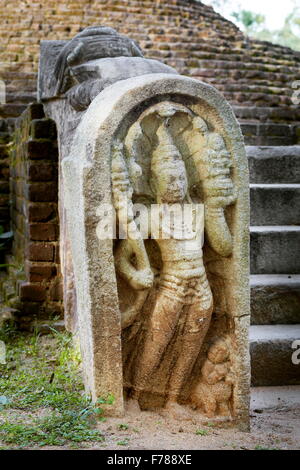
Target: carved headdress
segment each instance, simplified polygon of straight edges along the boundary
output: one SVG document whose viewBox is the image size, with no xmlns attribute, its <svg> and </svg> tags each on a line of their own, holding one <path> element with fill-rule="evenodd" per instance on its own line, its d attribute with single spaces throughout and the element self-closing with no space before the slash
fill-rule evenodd
<svg viewBox="0 0 300 470">
<path fill-rule="evenodd" d="M 158 141 L 157 147 L 155 149 L 152 154 L 151 167 L 152 171 L 156 173 L 158 172 L 161 166 L 169 165 L 182 160 L 181 154 L 175 144 L 172 137 L 167 128 L 168 124 L 168 120 L 164 118 L 158 128 L 156 133 Z"/>
</svg>

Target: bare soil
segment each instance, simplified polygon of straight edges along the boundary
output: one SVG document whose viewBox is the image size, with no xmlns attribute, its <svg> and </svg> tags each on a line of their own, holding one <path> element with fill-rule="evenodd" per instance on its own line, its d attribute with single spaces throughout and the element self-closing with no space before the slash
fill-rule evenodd
<svg viewBox="0 0 300 470">
<path fill-rule="evenodd" d="M 277 408 L 272 410 L 260 410 L 259 414 L 252 411 L 251 416 L 251 432 L 241 432 L 231 428 L 226 429 L 215 426 L 199 426 L 196 421 L 180 422 L 174 419 L 167 418 L 153 412 L 141 412 L 139 416 L 129 415 L 125 419 L 113 418 L 108 418 L 106 422 L 98 425 L 105 437 L 105 441 L 97 446 L 85 445 L 84 449 L 95 450 L 219 450 L 300 450 L 300 408 L 294 409 Z M 47 447 L 42 449 L 67 449 L 67 447 Z M 195 433 L 200 430 L 208 433 L 204 435 Z M 127 427 L 129 429 L 120 429 L 120 425 Z"/>
<path fill-rule="evenodd" d="M 111 418 L 101 424 L 101 428 L 105 435 L 106 441 L 98 448 L 115 449 L 121 449 L 120 442 L 128 440 L 128 444 L 122 448 L 140 450 L 149 449 L 186 450 L 209 449 L 247 449 L 251 450 L 264 448 L 269 449 L 300 449 L 300 408 L 291 410 L 277 408 L 276 410 L 266 410 L 261 413 L 251 412 L 251 433 L 241 432 L 231 429 L 223 429 L 216 426 L 199 426 L 196 421 L 181 422 L 150 412 L 141 412 L 139 416 L 129 416 L 123 420 Z M 127 430 L 119 430 L 119 423 L 129 425 Z M 197 430 L 207 431 L 207 435 L 196 434 Z"/>
<path fill-rule="evenodd" d="M 258 409 L 254 407 L 251 411 L 251 432 L 242 432 L 232 428 L 228 428 L 228 424 L 210 421 L 202 422 L 196 413 L 187 420 L 179 420 L 156 412 L 129 410 L 124 418 L 108 418 L 104 421 L 98 421 L 97 426 L 105 438 L 104 442 L 95 443 L 77 442 L 72 445 L 37 447 L 40 449 L 63 450 L 75 448 L 79 449 L 110 450 L 206 450 L 259 450 L 263 449 L 300 450 L 300 405 L 291 406 L 280 405 L 270 409 Z M 10 408 L 5 413 L 0 414 L 0 423 L 7 418 L 10 422 L 19 421 L 30 424 L 33 418 L 46 416 L 52 410 L 41 407 L 33 411 Z M 57 341 L 50 337 L 40 338 L 40 352 L 35 361 L 39 361 L 43 359 L 46 365 L 44 373 L 46 377 L 51 376 L 53 351 L 57 350 Z M 34 374 L 34 359 L 27 359 L 32 369 Z M 22 346 L 27 351 L 29 342 Z M 23 357 L 22 364 L 26 362 Z M 70 360 L 68 355 L 66 361 Z"/>
</svg>

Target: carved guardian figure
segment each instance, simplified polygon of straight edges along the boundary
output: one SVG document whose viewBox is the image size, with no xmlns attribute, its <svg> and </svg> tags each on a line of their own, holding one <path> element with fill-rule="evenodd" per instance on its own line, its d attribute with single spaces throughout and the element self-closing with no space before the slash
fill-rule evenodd
<svg viewBox="0 0 300 470">
<path fill-rule="evenodd" d="M 182 388 L 188 381 L 201 349 L 210 324 L 213 307 L 213 300 L 203 261 L 203 227 L 199 227 L 192 219 L 189 227 L 180 213 L 176 215 L 170 227 L 170 211 L 176 205 L 184 211 L 184 205 L 193 203 L 189 191 L 189 179 L 183 157 L 175 143 L 176 134 L 172 135 L 172 129 L 176 129 L 176 119 L 180 113 L 185 115 L 187 128 L 196 129 L 195 140 L 204 136 L 203 143 L 192 156 L 197 170 L 196 181 L 202 194 L 202 201 L 208 212 L 205 218 L 212 247 L 222 255 L 228 256 L 231 252 L 231 236 L 224 215 L 224 208 L 235 201 L 233 186 L 230 176 L 230 156 L 220 135 L 209 131 L 205 121 L 194 116 L 187 108 L 166 101 L 150 108 L 129 133 L 129 142 L 127 146 L 127 159 L 131 172 L 126 168 L 126 159 L 119 147 L 113 155 L 112 164 L 113 193 L 120 224 L 124 223 L 120 210 L 123 194 L 123 207 L 129 202 L 126 223 L 134 224 L 132 205 L 134 190 L 129 177 L 135 164 L 135 174 L 132 178 L 132 184 L 138 178 L 143 182 L 143 169 L 136 163 L 135 158 L 149 160 L 148 198 L 162 209 L 158 217 L 150 220 L 148 237 L 155 239 L 162 261 L 162 266 L 156 277 L 154 299 L 143 321 L 143 342 L 137 341 L 139 350 L 137 358 L 132 362 L 132 379 L 129 388 L 130 406 L 139 409 L 140 394 L 151 391 L 151 378 L 159 367 L 167 349 L 172 341 L 180 320 L 184 325 L 180 334 L 180 351 L 173 360 L 169 374 L 164 408 L 177 415 L 185 414 L 180 405 Z M 154 278 L 143 240 L 136 236 L 132 239 L 121 241 L 115 253 L 115 262 L 117 271 L 133 289 L 140 290 L 135 303 L 122 313 L 122 327 L 135 329 L 135 321 L 141 312 Z M 147 137 L 141 126 L 151 116 L 152 135 Z M 136 149 L 138 140 L 148 142 L 138 147 L 144 150 L 144 156 Z M 132 233 L 136 235 L 137 228 L 135 224 Z M 188 152 L 186 159 L 192 158 Z"/>
</svg>

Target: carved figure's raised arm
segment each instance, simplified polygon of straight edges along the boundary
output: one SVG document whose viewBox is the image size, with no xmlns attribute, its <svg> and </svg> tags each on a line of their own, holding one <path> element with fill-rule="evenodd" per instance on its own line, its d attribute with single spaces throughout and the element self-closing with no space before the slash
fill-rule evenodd
<svg viewBox="0 0 300 470">
<path fill-rule="evenodd" d="M 116 268 L 122 277 L 126 279 L 133 288 L 138 290 L 143 289 L 150 288 L 154 278 L 142 236 L 135 222 L 134 217 L 132 199 L 132 189 L 130 183 L 127 168 L 123 156 L 121 143 L 114 146 L 112 157 L 112 176 L 113 200 L 117 215 L 118 221 L 127 237 L 119 243 L 115 255 L 115 264 Z"/>
<path fill-rule="evenodd" d="M 205 230 L 209 243 L 214 250 L 222 256 L 229 256 L 232 251 L 232 238 L 224 213 L 225 208 L 236 200 L 236 194 L 230 174 L 230 169 L 232 165 L 231 157 L 226 148 L 225 143 L 221 135 L 215 132 L 209 132 L 206 123 L 200 118 L 195 118 L 193 124 L 194 128 L 204 135 L 204 148 L 200 148 L 193 156 L 197 169 L 205 205 Z"/>
</svg>

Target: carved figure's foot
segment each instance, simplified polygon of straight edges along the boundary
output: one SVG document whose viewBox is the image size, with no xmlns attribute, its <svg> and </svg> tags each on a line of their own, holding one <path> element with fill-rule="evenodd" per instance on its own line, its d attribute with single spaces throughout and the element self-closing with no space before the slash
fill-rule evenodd
<svg viewBox="0 0 300 470">
<path fill-rule="evenodd" d="M 172 400 L 169 400 L 166 404 L 164 409 L 163 410 L 163 414 L 166 416 L 179 420 L 189 420 L 193 418 L 193 414 L 192 410 L 182 405 L 180 405 L 176 402 Z"/>
<path fill-rule="evenodd" d="M 126 411 L 128 414 L 135 415 L 140 413 L 141 411 L 138 400 L 134 398 L 131 398 L 127 400 L 126 405 Z"/>
<path fill-rule="evenodd" d="M 206 408 L 205 413 L 206 417 L 210 418 L 214 418 L 215 416 L 215 411 L 211 410 L 207 410 Z"/>
<path fill-rule="evenodd" d="M 219 403 L 219 415 L 223 417 L 229 417 L 231 416 L 230 409 L 227 403 L 225 402 L 223 403 Z"/>
</svg>

